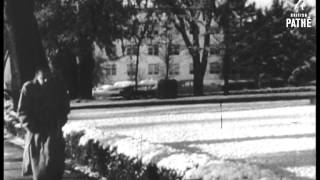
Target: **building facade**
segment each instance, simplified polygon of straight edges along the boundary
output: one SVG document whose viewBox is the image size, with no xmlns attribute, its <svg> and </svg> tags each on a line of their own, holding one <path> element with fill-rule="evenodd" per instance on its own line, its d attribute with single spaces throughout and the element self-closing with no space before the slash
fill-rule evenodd
<svg viewBox="0 0 320 180">
<path fill-rule="evenodd" d="M 189 53 L 187 48 L 180 34 L 175 29 L 171 33 L 171 48 L 167 49 L 168 40 L 162 37 L 161 36 L 161 28 L 159 28 L 155 31 L 159 32 L 159 36 L 155 36 L 155 38 L 145 40 L 140 47 L 140 52 L 138 70 L 138 80 L 157 80 L 164 79 L 166 74 L 166 69 L 165 56 L 168 51 L 170 55 L 169 68 L 169 79 L 175 79 L 179 81 L 193 81 L 193 62 L 192 57 Z M 101 84 L 112 84 L 121 81 L 133 81 L 134 79 L 136 63 L 136 56 L 137 48 L 133 43 L 128 40 L 120 41 L 121 40 L 115 42 L 115 50 L 117 58 L 114 60 L 109 60 L 103 51 L 97 51 L 96 54 L 106 60 L 102 65 L 104 77 Z M 206 72 L 204 78 L 204 85 L 219 84 L 223 82 L 221 77 L 223 48 L 221 46 L 222 35 L 218 34 L 213 38 L 211 38 L 210 47 L 201 47 L 204 48 L 208 48 L 209 52 L 208 62 Z M 203 39 L 200 38 L 200 44 L 203 44 Z"/>
</svg>

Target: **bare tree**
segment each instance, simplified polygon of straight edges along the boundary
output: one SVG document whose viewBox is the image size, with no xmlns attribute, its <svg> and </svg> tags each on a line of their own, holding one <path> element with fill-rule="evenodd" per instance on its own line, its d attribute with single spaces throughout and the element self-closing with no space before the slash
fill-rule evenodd
<svg viewBox="0 0 320 180">
<path fill-rule="evenodd" d="M 187 47 L 189 52 L 192 57 L 194 70 L 193 89 L 194 95 L 203 95 L 203 81 L 206 70 L 209 50 L 211 34 L 211 29 L 213 21 L 214 12 L 216 8 L 215 1 L 205 1 L 181 0 L 156 0 L 157 4 L 164 9 L 168 8 L 167 12 L 174 16 L 174 24 L 176 28 L 180 33 Z M 201 42 L 200 38 L 204 37 L 201 46 Z M 203 26 L 204 32 L 200 32 L 202 28 Z"/>
<path fill-rule="evenodd" d="M 172 20 L 174 20 L 169 16 L 165 15 L 163 16 L 159 16 L 160 21 L 161 23 L 162 21 L 161 26 L 163 30 L 160 35 L 163 47 L 163 50 L 161 54 L 160 52 L 160 58 L 164 61 L 165 65 L 165 79 L 168 80 L 169 78 L 170 65 L 171 63 L 172 58 L 171 58 L 173 42 L 173 36 L 172 31 L 174 27 L 172 26 L 173 24 Z"/>
<path fill-rule="evenodd" d="M 137 48 L 136 52 L 135 75 L 135 89 L 137 89 L 138 85 L 139 64 L 140 56 L 140 48 L 142 44 L 146 38 L 152 38 L 152 34 L 156 23 L 156 19 L 157 19 L 155 15 L 151 10 L 147 10 L 148 2 L 148 0 L 144 0 L 146 1 L 138 1 L 134 3 L 131 3 L 131 5 L 135 10 L 132 15 L 132 19 L 129 22 L 127 28 L 129 32 L 129 36 L 127 38 L 133 42 L 135 47 Z M 141 9 L 145 9 L 143 10 L 141 12 Z"/>
</svg>

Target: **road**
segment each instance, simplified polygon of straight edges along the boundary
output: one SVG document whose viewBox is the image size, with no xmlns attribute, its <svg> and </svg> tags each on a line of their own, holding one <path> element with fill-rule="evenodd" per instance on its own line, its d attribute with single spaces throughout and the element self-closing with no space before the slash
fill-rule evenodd
<svg viewBox="0 0 320 180">
<path fill-rule="evenodd" d="M 272 169 L 284 171 L 294 174 L 299 179 L 303 180 L 315 179 L 315 105 L 311 105 L 309 100 L 294 100 L 290 101 L 258 102 L 243 103 L 211 104 L 176 105 L 164 106 L 118 108 L 74 110 L 70 113 L 68 124 L 82 124 L 89 127 L 95 127 L 105 131 L 138 138 L 142 138 L 152 143 L 164 145 L 187 152 L 205 153 L 213 157 L 213 158 L 246 161 L 251 163 L 262 164 Z"/>
</svg>

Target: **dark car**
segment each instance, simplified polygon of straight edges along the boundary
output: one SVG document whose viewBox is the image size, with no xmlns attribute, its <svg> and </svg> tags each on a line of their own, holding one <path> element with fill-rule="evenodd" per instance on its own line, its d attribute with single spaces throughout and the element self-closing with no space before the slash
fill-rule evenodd
<svg viewBox="0 0 320 180">
<path fill-rule="evenodd" d="M 127 99 L 139 98 L 154 97 L 155 97 L 157 88 L 157 83 L 148 83 L 140 82 L 138 85 L 137 89 L 135 89 L 135 85 L 131 85 L 124 88 L 120 91 L 120 95 Z"/>
</svg>

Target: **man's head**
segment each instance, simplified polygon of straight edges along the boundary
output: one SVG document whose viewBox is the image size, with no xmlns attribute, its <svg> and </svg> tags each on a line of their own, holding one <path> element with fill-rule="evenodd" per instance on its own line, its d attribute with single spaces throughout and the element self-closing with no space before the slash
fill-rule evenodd
<svg viewBox="0 0 320 180">
<path fill-rule="evenodd" d="M 50 70 L 47 68 L 42 67 L 38 67 L 37 69 L 36 67 L 35 75 L 35 79 L 40 85 L 44 85 L 48 80 L 50 75 Z"/>
</svg>

